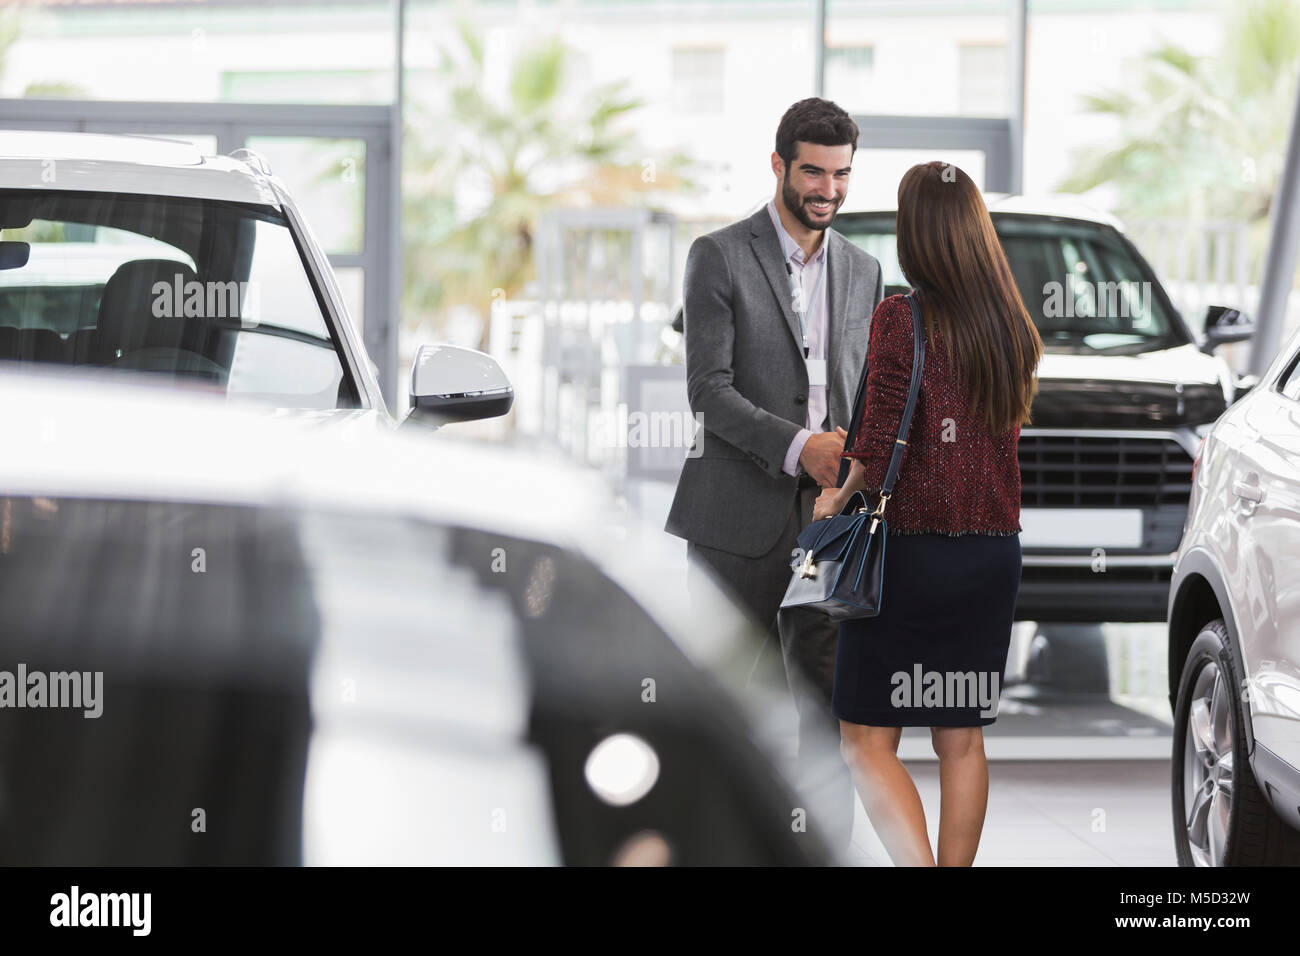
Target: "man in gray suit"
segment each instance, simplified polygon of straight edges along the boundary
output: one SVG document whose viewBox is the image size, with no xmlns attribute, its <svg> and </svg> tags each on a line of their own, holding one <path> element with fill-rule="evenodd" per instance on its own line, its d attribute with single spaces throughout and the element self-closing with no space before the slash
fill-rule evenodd
<svg viewBox="0 0 1300 956">
<path fill-rule="evenodd" d="M 777 181 L 774 198 L 752 216 L 697 239 L 689 250 L 684 283 L 684 319 L 689 403 L 702 425 L 681 474 L 665 530 L 686 539 L 692 566 L 706 566 L 766 631 L 777 633 L 799 718 L 799 783 L 810 796 L 809 821 L 834 844 L 847 848 L 853 815 L 853 784 L 838 751 L 839 729 L 829 710 L 838 626 L 809 611 L 779 614 L 800 532 L 809 522 L 820 488 L 835 488 L 851 406 L 866 359 L 869 321 L 884 292 L 879 262 L 829 227 L 845 197 L 859 130 L 848 114 L 830 101 L 812 97 L 793 104 L 779 123 L 771 166 Z"/>
</svg>

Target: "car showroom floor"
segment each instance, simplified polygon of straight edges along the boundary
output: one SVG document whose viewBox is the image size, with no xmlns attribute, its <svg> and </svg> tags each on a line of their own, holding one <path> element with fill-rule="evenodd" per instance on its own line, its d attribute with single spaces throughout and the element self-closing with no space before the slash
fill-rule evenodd
<svg viewBox="0 0 1300 956">
<path fill-rule="evenodd" d="M 990 761 L 990 795 L 985 827 L 976 859 L 976 866 L 1172 866 L 1176 864 L 1171 833 L 1168 760 L 1034 761 Z M 849 863 L 868 866 L 889 866 L 889 858 L 858 803 Z M 937 834 L 939 798 L 938 765 L 933 761 L 906 761 L 923 801 L 932 844 Z"/>
</svg>

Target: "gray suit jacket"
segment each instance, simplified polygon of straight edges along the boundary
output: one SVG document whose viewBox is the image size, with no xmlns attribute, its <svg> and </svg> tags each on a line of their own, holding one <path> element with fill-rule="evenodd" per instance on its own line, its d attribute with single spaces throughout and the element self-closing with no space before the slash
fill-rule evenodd
<svg viewBox="0 0 1300 956">
<path fill-rule="evenodd" d="M 748 218 L 696 239 L 688 253 L 684 284 L 684 313 L 689 404 L 702 423 L 682 471 L 666 527 L 668 532 L 706 546 L 749 557 L 761 556 L 776 544 L 789 518 L 797 492 L 797 479 L 781 471 L 790 442 L 806 423 L 808 384 L 798 320 L 792 308 L 788 279 L 776 230 L 765 206 Z M 830 228 L 826 234 L 829 295 L 828 376 L 828 428 L 849 426 L 852 404 L 866 358 L 870 318 L 883 296 L 882 275 L 876 259 Z"/>
</svg>

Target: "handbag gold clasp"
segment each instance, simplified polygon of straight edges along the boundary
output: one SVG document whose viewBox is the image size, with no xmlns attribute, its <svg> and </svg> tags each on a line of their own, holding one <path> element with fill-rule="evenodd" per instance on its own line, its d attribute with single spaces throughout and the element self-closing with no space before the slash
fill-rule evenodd
<svg viewBox="0 0 1300 956">
<path fill-rule="evenodd" d="M 872 522 L 869 533 L 874 534 L 879 524 L 883 517 L 884 510 L 890 495 L 882 493 L 878 504 L 875 510 L 871 514 Z"/>
</svg>

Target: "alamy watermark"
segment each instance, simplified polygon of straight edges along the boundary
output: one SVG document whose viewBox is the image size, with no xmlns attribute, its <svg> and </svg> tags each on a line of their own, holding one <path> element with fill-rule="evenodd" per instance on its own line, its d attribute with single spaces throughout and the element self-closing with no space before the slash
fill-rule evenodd
<svg viewBox="0 0 1300 956">
<path fill-rule="evenodd" d="M 588 434 L 588 446 L 595 448 L 687 448 L 687 457 L 699 457 L 703 451 L 703 414 L 678 411 L 640 411 L 628 412 L 624 405 L 613 412 L 601 412 L 591 417 Z"/>
<path fill-rule="evenodd" d="M 151 290 L 153 294 L 152 313 L 155 318 L 237 318 L 243 327 L 252 328 L 259 323 L 250 317 L 258 313 L 259 292 L 257 283 L 245 281 L 201 281 L 186 278 L 182 273 L 176 273 L 171 281 L 161 280 L 154 283 Z"/>
<path fill-rule="evenodd" d="M 999 672 L 973 671 L 925 671 L 920 663 L 915 663 L 911 672 L 897 671 L 891 677 L 891 684 L 895 687 L 890 696 L 891 705 L 896 708 L 925 708 L 964 709 L 978 706 L 980 718 L 996 717 L 1000 695 L 1000 676 Z"/>
<path fill-rule="evenodd" d="M 1151 283 L 1146 281 L 1128 280 L 1105 282 L 1093 282 L 1069 272 L 1064 282 L 1052 281 L 1045 283 L 1042 290 L 1045 297 L 1043 308 L 1044 316 L 1050 318 L 1103 317 L 1143 318 L 1151 314 Z"/>
<path fill-rule="evenodd" d="M 51 926 L 71 928 L 82 927 L 110 927 L 131 928 L 133 936 L 148 936 L 151 931 L 151 893 L 145 892 L 99 893 L 82 891 L 78 885 L 72 885 L 69 892 L 52 894 L 50 901 L 51 909 L 49 920 Z"/>
<path fill-rule="evenodd" d="M 19 663 L 14 671 L 0 670 L 0 709 L 7 708 L 23 709 L 32 708 L 82 709 L 84 718 L 95 719 L 103 714 L 103 673 L 99 671 L 91 672 L 69 671 L 29 671 L 24 663 Z"/>
</svg>

